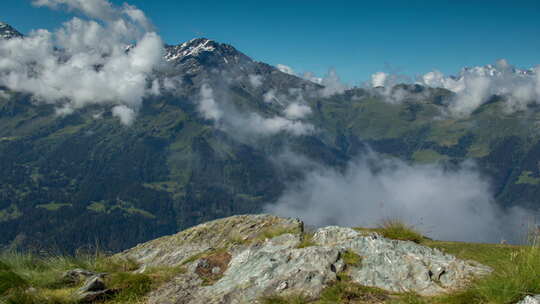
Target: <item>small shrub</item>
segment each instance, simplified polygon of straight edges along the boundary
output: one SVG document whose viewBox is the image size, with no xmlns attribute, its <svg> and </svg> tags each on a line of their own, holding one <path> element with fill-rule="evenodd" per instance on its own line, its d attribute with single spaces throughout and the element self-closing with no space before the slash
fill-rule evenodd
<svg viewBox="0 0 540 304">
<path fill-rule="evenodd" d="M 401 240 L 408 241 L 412 241 L 416 243 L 421 243 L 424 238 L 421 234 L 412 227 L 397 219 L 386 219 L 379 225 L 378 230 L 384 237 L 391 239 Z"/>
</svg>

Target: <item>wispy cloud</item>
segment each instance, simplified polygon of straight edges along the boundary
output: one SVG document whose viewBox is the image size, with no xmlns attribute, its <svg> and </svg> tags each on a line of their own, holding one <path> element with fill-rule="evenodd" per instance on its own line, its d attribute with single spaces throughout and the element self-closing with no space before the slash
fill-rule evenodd
<svg viewBox="0 0 540 304">
<path fill-rule="evenodd" d="M 310 124 L 299 120 L 312 112 L 307 105 L 301 105 L 297 103 L 292 103 L 283 110 L 285 116 L 275 115 L 268 117 L 264 117 L 259 113 L 246 111 L 241 112 L 227 101 L 226 92 L 222 92 L 220 97 L 215 96 L 214 89 L 205 83 L 201 88 L 200 95 L 198 102 L 198 109 L 204 118 L 211 120 L 215 123 L 215 126 L 237 137 L 254 136 L 270 136 L 281 132 L 285 132 L 296 136 L 309 134 L 314 132 L 314 127 Z"/>
</svg>

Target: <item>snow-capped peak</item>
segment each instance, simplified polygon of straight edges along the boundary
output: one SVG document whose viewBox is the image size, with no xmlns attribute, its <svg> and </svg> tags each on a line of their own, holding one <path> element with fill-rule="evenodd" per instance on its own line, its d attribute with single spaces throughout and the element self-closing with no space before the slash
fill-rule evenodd
<svg viewBox="0 0 540 304">
<path fill-rule="evenodd" d="M 182 44 L 169 48 L 166 53 L 165 58 L 168 61 L 173 61 L 178 59 L 189 56 L 197 56 L 204 52 L 211 52 L 216 50 L 217 43 L 211 40 L 204 38 L 196 38 Z"/>
<path fill-rule="evenodd" d="M 8 24 L 3 22 L 0 22 L 0 39 L 8 39 L 22 37 L 22 34 L 20 33 Z"/>
</svg>

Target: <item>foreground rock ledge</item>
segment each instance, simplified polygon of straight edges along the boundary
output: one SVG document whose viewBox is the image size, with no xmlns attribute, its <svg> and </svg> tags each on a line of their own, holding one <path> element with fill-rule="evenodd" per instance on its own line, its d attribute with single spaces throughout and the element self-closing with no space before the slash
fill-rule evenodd
<svg viewBox="0 0 540 304">
<path fill-rule="evenodd" d="M 262 296 L 298 294 L 316 298 L 327 285 L 337 279 L 337 274 L 346 271 L 354 282 L 395 292 L 413 291 L 419 294 L 429 296 L 451 291 L 463 287 L 472 277 L 488 274 L 492 269 L 475 262 L 461 260 L 437 250 L 406 241 L 389 240 L 375 233 L 364 234 L 349 228 L 331 226 L 318 229 L 314 234 L 310 243 L 302 243 L 304 236 L 304 226 L 300 220 L 266 215 L 242 215 L 208 222 L 171 236 L 166 236 L 137 246 L 117 255 L 123 258 L 130 258 L 140 263 L 142 272 L 149 267 L 168 267 L 183 266 L 187 270 L 149 295 L 148 303 L 205 303 L 256 303 Z M 359 265 L 346 265 L 343 256 L 348 250 L 362 257 Z"/>
</svg>

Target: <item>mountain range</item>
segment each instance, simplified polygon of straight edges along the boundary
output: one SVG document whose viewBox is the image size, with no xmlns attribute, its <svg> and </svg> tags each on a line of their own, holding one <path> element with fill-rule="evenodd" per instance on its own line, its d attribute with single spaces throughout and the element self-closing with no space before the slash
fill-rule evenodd
<svg viewBox="0 0 540 304">
<path fill-rule="evenodd" d="M 146 97 L 131 126 L 122 124 L 109 105 L 89 105 L 68 115 L 59 115 L 54 105 L 38 101 L 31 94 L 0 88 L 0 224 L 2 228 L 0 243 L 6 247 L 32 249 L 52 248 L 70 252 L 96 246 L 112 251 L 120 251 L 141 242 L 178 231 L 212 219 L 238 214 L 261 212 L 266 205 L 279 199 L 290 185 L 302 179 L 309 168 L 320 166 L 344 170 L 349 162 L 370 151 L 416 164 L 436 163 L 451 168 L 466 160 L 474 160 L 482 174 L 489 179 L 497 204 L 504 208 L 519 206 L 534 209 L 539 208 L 540 182 L 540 113 L 537 107 L 511 113 L 503 112 L 504 97 L 494 96 L 469 116 L 459 118 L 442 115 L 455 92 L 442 88 L 433 88 L 416 84 L 398 84 L 388 90 L 402 93 L 400 102 L 385 102 L 385 88 L 354 88 L 334 90 L 330 85 L 286 73 L 271 65 L 255 61 L 232 46 L 202 38 L 175 45 L 165 45 L 164 66 L 156 77 L 167 89 L 158 95 Z M 0 38 L 5 39 L 21 38 L 21 34 L 7 24 L 0 23 Z M 217 100 L 227 101 L 219 108 L 212 108 Z"/>
</svg>

